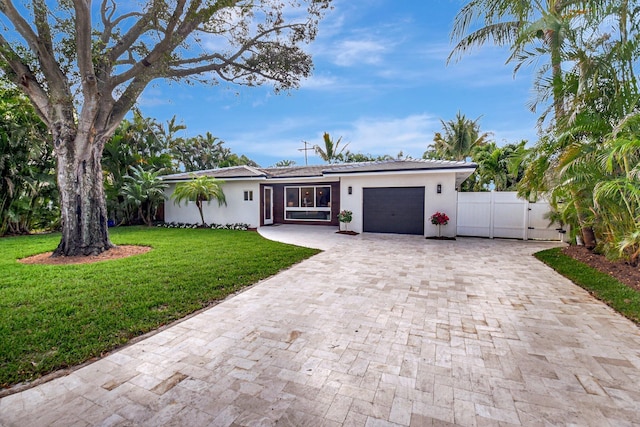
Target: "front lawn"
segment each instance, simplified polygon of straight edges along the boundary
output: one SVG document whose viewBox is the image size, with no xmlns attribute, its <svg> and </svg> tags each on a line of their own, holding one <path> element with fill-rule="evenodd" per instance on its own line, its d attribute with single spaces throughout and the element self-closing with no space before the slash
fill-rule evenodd
<svg viewBox="0 0 640 427">
<path fill-rule="evenodd" d="M 0 238 L 0 387 L 4 388 L 20 382 L 32 380 L 52 371 L 79 364 L 125 343 L 131 339 L 189 314 L 315 254 L 317 250 L 292 246 L 266 240 L 254 232 L 202 229 L 131 228 L 111 229 L 111 239 L 115 244 L 152 246 L 151 252 L 123 259 L 77 265 L 22 265 L 17 259 L 55 249 L 60 239 L 59 234 Z"/>
<path fill-rule="evenodd" d="M 640 292 L 622 283 L 611 276 L 601 272 L 563 253 L 561 248 L 554 248 L 539 252 L 534 255 L 559 273 L 572 281 L 577 285 L 583 288 L 618 312 L 640 325 Z"/>
</svg>

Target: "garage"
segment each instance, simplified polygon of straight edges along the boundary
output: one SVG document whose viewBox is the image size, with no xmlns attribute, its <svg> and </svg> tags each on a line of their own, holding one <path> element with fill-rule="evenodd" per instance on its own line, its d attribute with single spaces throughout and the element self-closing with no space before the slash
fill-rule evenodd
<svg viewBox="0 0 640 427">
<path fill-rule="evenodd" d="M 424 214 L 425 198 L 425 187 L 379 187 L 377 188 L 363 188 L 363 231 L 368 232 L 424 235 Z"/>
</svg>

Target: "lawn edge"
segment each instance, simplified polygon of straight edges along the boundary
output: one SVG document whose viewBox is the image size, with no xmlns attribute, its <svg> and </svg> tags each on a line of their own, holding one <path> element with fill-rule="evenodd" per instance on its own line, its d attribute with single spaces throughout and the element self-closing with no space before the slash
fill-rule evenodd
<svg viewBox="0 0 640 427">
<path fill-rule="evenodd" d="M 633 322 L 636 326 L 640 327 L 640 292 L 628 286 L 611 276 L 573 258 L 563 253 L 561 248 L 551 248 L 534 253 L 533 256 L 558 273 L 586 291 L 595 298 L 602 302 L 624 317 Z M 619 301 L 611 296 L 623 297 L 627 296 L 632 297 L 629 304 L 625 300 Z"/>
</svg>

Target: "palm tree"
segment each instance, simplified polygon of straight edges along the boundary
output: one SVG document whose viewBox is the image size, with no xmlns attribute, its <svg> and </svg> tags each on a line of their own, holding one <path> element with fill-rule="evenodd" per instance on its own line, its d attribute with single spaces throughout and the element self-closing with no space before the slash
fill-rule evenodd
<svg viewBox="0 0 640 427">
<path fill-rule="evenodd" d="M 146 171 L 141 166 L 131 167 L 131 174 L 124 177 L 125 182 L 121 190 L 122 194 L 128 202 L 136 207 L 138 211 L 138 215 L 146 225 L 152 226 L 154 217 L 158 207 L 165 199 L 164 190 L 167 186 L 159 176 L 160 171 Z"/>
<path fill-rule="evenodd" d="M 638 131 L 640 123 L 640 113 L 635 113 L 622 120 L 614 130 L 611 135 L 599 148 L 596 161 L 605 178 L 596 183 L 593 191 L 594 209 L 601 219 L 598 223 L 604 237 L 605 252 L 610 254 L 614 253 L 630 260 L 633 265 L 637 265 L 640 261 L 640 132 Z"/>
<path fill-rule="evenodd" d="M 491 42 L 496 45 L 511 47 L 511 56 L 507 59 L 516 63 L 515 72 L 523 65 L 531 63 L 540 64 L 534 84 L 540 101 L 551 99 L 551 107 L 542 114 L 539 123 L 543 123 L 548 112 L 553 111 L 553 127 L 548 138 L 544 138 L 534 152 L 541 156 L 530 163 L 524 182 L 536 186 L 523 192 L 536 192 L 543 187 L 553 193 L 563 192 L 572 206 L 564 208 L 575 218 L 586 246 L 595 247 L 597 241 L 593 226 L 601 224 L 594 208 L 593 191 L 603 171 L 595 166 L 595 156 L 613 124 L 638 106 L 638 90 L 633 68 L 638 56 L 638 26 L 634 24 L 637 11 L 634 2 L 555 0 L 528 2 L 518 0 L 472 0 L 457 14 L 452 35 L 458 42 L 448 60 L 475 47 Z M 468 33 L 476 19 L 484 19 L 484 25 L 478 30 Z M 609 29 L 612 21 L 619 26 L 609 33 L 602 32 L 605 20 Z M 538 61 L 540 57 L 549 58 L 547 63 Z M 608 237 L 600 234 L 599 239 Z"/>
<path fill-rule="evenodd" d="M 293 160 L 284 159 L 279 161 L 274 164 L 274 167 L 290 167 L 295 165 L 297 163 Z"/>
<path fill-rule="evenodd" d="M 203 175 L 199 177 L 193 176 L 190 181 L 177 184 L 173 195 L 174 203 L 180 204 L 183 200 L 195 202 L 200 215 L 203 227 L 207 226 L 206 225 L 203 212 L 203 202 L 209 202 L 212 200 L 217 200 L 219 206 L 226 205 L 226 198 L 221 186 L 224 182 L 215 178 Z"/>
<path fill-rule="evenodd" d="M 35 227 L 39 226 L 46 230 L 50 227 L 50 223 L 36 224 L 39 220 L 47 222 L 52 219 L 47 217 L 57 203 L 53 155 L 53 147 L 44 125 L 35 112 L 33 108 L 17 88 L 0 79 L 0 152 L 0 236 L 6 233 L 28 233 Z"/>
<path fill-rule="evenodd" d="M 552 93 L 552 102 L 556 121 L 561 120 L 565 114 L 563 90 L 563 75 L 562 64 L 565 59 L 564 50 L 567 36 L 572 33 L 578 16 L 587 20 L 592 16 L 602 12 L 604 8 L 602 1 L 591 0 L 587 1 L 569 0 L 523 1 L 519 0 L 472 0 L 462 8 L 455 18 L 451 39 L 458 42 L 448 57 L 448 62 L 475 48 L 491 42 L 496 46 L 510 46 L 511 54 L 506 62 L 516 61 L 515 73 L 523 64 L 534 63 L 532 56 L 549 56 L 550 62 L 546 65 L 542 65 L 538 74 L 538 82 L 547 81 Z M 469 32 L 473 24 L 481 19 L 485 25 L 475 31 Z M 543 78 L 548 71 L 552 74 L 550 79 Z"/>
<path fill-rule="evenodd" d="M 348 143 L 341 147 L 339 146 L 342 140 L 341 136 L 335 143 L 330 136 L 326 131 L 323 135 L 324 149 L 318 145 L 314 145 L 313 147 L 317 155 L 318 155 L 325 161 L 329 163 L 336 163 L 342 160 L 344 151 L 349 144 Z"/>
<path fill-rule="evenodd" d="M 431 158 L 435 157 L 443 159 L 460 161 L 470 157 L 474 148 L 481 146 L 487 143 L 490 136 L 487 132 L 481 134 L 478 122 L 480 118 L 473 120 L 468 119 L 462 113 L 458 112 L 455 119 L 447 122 L 440 120 L 443 128 L 443 133 L 436 133 L 434 137 L 434 143 L 424 155 L 425 158 Z"/>
</svg>

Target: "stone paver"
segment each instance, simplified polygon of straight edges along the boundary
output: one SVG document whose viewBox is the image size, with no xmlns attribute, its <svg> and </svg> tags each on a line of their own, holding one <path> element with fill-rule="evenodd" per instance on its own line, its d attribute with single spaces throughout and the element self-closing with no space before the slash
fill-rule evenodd
<svg viewBox="0 0 640 427">
<path fill-rule="evenodd" d="M 640 333 L 636 326 L 534 259 L 529 254 L 554 245 L 547 243 L 460 238 L 456 241 L 433 241 L 414 236 L 377 235 L 327 236 L 322 245 L 330 249 L 200 314 L 70 374 L 25 391 L 0 399 L 0 426 L 352 426 L 406 426 L 457 425 L 466 426 L 573 425 L 596 426 L 640 425 Z M 307 238 L 322 239 L 321 229 L 274 227 L 265 234 L 301 243 Z"/>
</svg>

